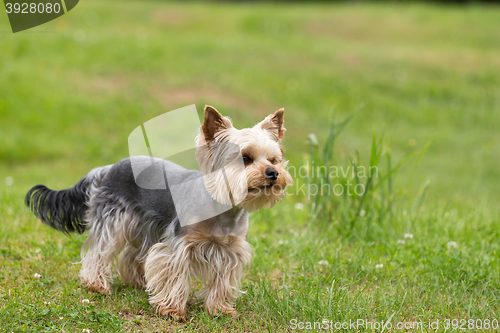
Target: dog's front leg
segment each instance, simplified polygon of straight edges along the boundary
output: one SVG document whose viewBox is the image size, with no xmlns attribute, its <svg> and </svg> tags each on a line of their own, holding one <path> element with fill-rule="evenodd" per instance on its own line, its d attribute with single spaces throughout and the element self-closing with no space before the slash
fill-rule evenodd
<svg viewBox="0 0 500 333">
<path fill-rule="evenodd" d="M 206 310 L 213 315 L 225 314 L 233 316 L 238 314 L 233 305 L 240 293 L 241 280 L 243 276 L 244 268 L 250 261 L 251 256 L 250 245 L 243 239 L 238 239 L 228 245 L 220 247 L 215 253 L 218 254 L 210 258 L 204 271 L 208 283 L 205 288 L 197 292 L 197 297 L 204 299 Z"/>
<path fill-rule="evenodd" d="M 237 310 L 233 307 L 233 303 L 239 292 L 239 288 L 241 277 L 241 272 L 238 270 L 221 270 L 214 275 L 208 285 L 197 293 L 197 297 L 204 299 L 205 307 L 210 314 L 214 315 L 218 315 L 222 314 L 234 316 L 238 314 Z"/>
<path fill-rule="evenodd" d="M 159 243 L 153 246 L 148 255 L 145 265 L 145 276 L 147 284 L 146 286 L 147 290 L 151 295 L 149 302 L 156 307 L 156 311 L 161 314 L 170 316 L 177 320 L 183 320 L 187 319 L 186 309 L 185 308 L 189 293 L 190 264 L 189 253 L 181 240 L 173 244 Z"/>
</svg>

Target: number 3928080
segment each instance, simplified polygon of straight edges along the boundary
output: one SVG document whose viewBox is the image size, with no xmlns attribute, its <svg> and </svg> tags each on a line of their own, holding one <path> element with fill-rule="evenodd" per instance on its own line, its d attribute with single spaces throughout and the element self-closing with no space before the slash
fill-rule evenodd
<svg viewBox="0 0 500 333">
<path fill-rule="evenodd" d="M 58 3 L 13 3 L 6 3 L 6 11 L 8 14 L 13 13 L 31 14 L 38 13 L 59 13 L 61 10 L 61 5 Z"/>
</svg>

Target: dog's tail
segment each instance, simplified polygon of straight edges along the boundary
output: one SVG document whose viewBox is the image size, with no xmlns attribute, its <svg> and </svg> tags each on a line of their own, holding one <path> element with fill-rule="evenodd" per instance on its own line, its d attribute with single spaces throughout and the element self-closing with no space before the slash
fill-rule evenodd
<svg viewBox="0 0 500 333">
<path fill-rule="evenodd" d="M 44 185 L 37 185 L 30 189 L 26 195 L 25 200 L 26 204 L 42 222 L 57 230 L 61 231 L 65 233 L 76 232 L 81 234 L 85 231 L 86 225 L 83 219 L 87 210 L 87 203 L 89 196 L 91 186 L 97 186 L 106 174 L 111 166 L 107 166 L 94 169 L 71 188 L 58 191 L 52 190 Z"/>
</svg>

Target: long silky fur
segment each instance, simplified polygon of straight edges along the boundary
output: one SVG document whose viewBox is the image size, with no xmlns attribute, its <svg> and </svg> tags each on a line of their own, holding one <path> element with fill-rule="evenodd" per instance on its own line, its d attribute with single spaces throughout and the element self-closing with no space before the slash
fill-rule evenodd
<svg viewBox="0 0 500 333">
<path fill-rule="evenodd" d="M 80 275 L 83 284 L 104 294 L 110 294 L 113 269 L 117 268 L 123 281 L 140 288 L 145 287 L 150 294 L 150 302 L 159 313 L 179 319 L 186 319 L 186 302 L 189 296 L 191 278 L 203 280 L 205 286 L 195 294 L 204 300 L 206 309 L 213 314 L 235 314 L 234 301 L 240 293 L 240 286 L 245 267 L 251 261 L 251 247 L 246 238 L 248 230 L 248 213 L 243 210 L 251 211 L 272 206 L 283 198 L 283 190 L 294 181 L 285 169 L 287 163 L 282 157 L 282 149 L 279 143 L 285 130 L 282 126 L 282 109 L 252 128 L 239 131 L 233 128 L 229 120 L 224 121 L 224 129 L 217 132 L 210 142 L 203 141 L 204 132 L 200 132 L 196 154 L 204 177 L 206 188 L 214 199 L 221 203 L 232 204 L 234 198 L 239 199 L 233 210 L 223 213 L 195 226 L 181 227 L 178 215 L 172 214 L 174 207 L 168 207 L 167 215 L 159 212 L 158 206 L 146 204 L 145 200 L 155 201 L 154 196 L 128 195 L 121 177 L 131 175 L 131 167 L 124 164 L 96 168 L 70 189 L 54 191 L 41 184 L 34 187 L 26 194 L 26 204 L 42 222 L 64 233 L 89 231 L 89 235 L 82 248 L 82 267 Z M 266 180 L 264 173 L 270 164 L 269 157 L 277 157 L 278 164 L 272 163 L 280 175 L 272 188 L 279 191 L 262 192 L 253 190 L 262 188 Z M 258 153 L 252 164 L 241 170 L 241 163 L 229 162 L 236 160 L 231 145 L 237 145 L 237 151 L 249 148 Z M 244 198 L 232 188 L 245 188 Z M 188 197 L 185 205 L 191 205 Z M 227 195 L 229 186 L 232 196 Z"/>
</svg>

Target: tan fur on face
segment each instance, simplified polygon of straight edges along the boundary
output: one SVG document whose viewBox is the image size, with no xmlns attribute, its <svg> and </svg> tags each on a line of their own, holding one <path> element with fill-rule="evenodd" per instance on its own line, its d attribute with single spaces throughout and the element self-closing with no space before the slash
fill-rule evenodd
<svg viewBox="0 0 500 333">
<path fill-rule="evenodd" d="M 224 118 L 212 107 L 207 106 L 205 110 L 205 121 L 201 127 L 197 142 L 198 147 L 196 152 L 196 156 L 205 179 L 205 184 L 208 191 L 215 200 L 223 204 L 234 205 L 252 211 L 273 206 L 284 197 L 284 189 L 294 181 L 286 170 L 287 161 L 283 159 L 283 149 L 280 143 L 285 132 L 284 123 L 284 109 L 280 109 L 253 127 L 239 130 L 233 127 L 228 118 Z M 218 161 L 216 156 L 219 152 L 214 145 L 228 143 L 236 145 L 243 154 L 250 154 L 253 160 L 252 164 L 246 166 L 244 172 L 241 167 L 241 163 L 220 163 L 228 161 Z M 268 180 L 264 173 L 266 168 L 272 166 L 280 173 L 271 191 L 256 191 L 255 188 L 267 185 Z M 216 168 L 215 173 L 213 165 L 219 163 L 225 167 Z M 212 129 L 211 136 L 206 136 L 207 128 Z M 277 162 L 274 166 L 268 161 L 274 158 Z M 228 185 L 231 189 L 231 196 L 228 195 Z M 233 157 L 233 154 L 221 155 Z"/>
<path fill-rule="evenodd" d="M 287 186 L 292 184 L 293 180 L 290 175 L 286 170 L 287 161 L 282 161 L 274 165 L 262 161 L 256 162 L 246 168 L 249 189 L 246 198 L 238 205 L 248 211 L 255 211 L 263 208 L 272 207 L 284 197 L 284 191 Z M 265 170 L 270 167 L 272 167 L 278 171 L 278 177 L 270 187 L 263 187 L 271 183 L 267 177 L 265 177 Z"/>
</svg>

